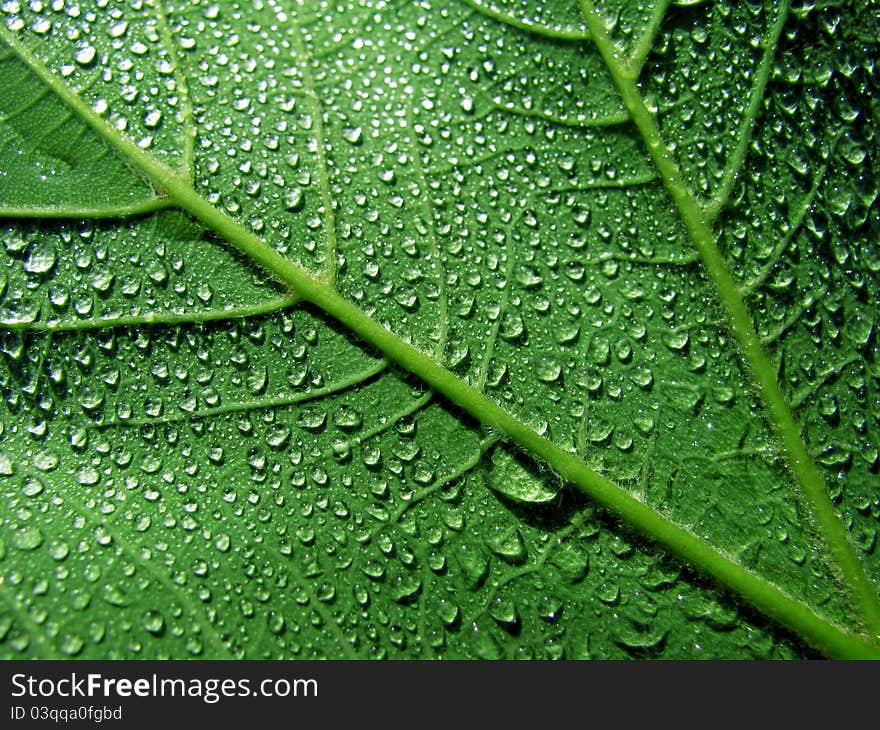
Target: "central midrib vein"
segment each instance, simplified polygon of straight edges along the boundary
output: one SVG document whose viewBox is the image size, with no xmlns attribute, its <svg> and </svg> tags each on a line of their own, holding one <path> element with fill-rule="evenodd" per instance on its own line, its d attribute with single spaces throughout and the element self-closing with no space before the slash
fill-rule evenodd
<svg viewBox="0 0 880 730">
<path fill-rule="evenodd" d="M 487 426 L 500 432 L 503 436 L 541 459 L 571 484 L 648 537 L 737 594 L 771 618 L 795 632 L 813 646 L 831 657 L 880 659 L 880 646 L 839 626 L 663 515 L 526 425 L 469 383 L 451 373 L 426 354 L 379 324 L 328 285 L 278 253 L 256 235 L 205 200 L 183 176 L 159 162 L 101 118 L 9 32 L 0 25 L 0 39 L 95 132 L 180 207 L 204 223 L 250 259 L 296 291 L 303 300 L 315 305 L 399 366 L 415 374 L 437 392 Z"/>
</svg>

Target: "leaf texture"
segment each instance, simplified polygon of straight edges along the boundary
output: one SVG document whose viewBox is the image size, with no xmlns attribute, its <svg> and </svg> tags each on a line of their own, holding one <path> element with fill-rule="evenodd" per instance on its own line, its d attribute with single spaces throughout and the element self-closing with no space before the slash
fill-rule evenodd
<svg viewBox="0 0 880 730">
<path fill-rule="evenodd" d="M 168 179 L 249 231 L 455 378 L 664 518 L 853 636 L 872 637 L 792 469 L 717 291 L 578 4 L 475 0 L 317 3 L 193 2 L 176 3 L 3 4 L 0 46 L 0 300 L 3 406 L 0 440 L 0 656 L 13 657 L 394 658 L 784 658 L 812 656 L 816 642 L 766 618 L 752 599 L 718 589 L 710 577 L 575 489 L 553 467 L 454 398 L 443 398 L 385 353 L 235 251 L 232 239 L 195 214 L 138 162 L 144 153 Z M 639 78 L 639 90 L 750 311 L 759 337 L 876 599 L 878 497 L 877 242 L 877 4 L 629 3 L 598 4 L 608 42 Z"/>
</svg>

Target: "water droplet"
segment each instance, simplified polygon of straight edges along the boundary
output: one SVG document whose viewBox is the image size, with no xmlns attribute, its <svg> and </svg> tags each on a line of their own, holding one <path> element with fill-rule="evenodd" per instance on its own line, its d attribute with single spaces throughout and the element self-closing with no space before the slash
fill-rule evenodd
<svg viewBox="0 0 880 730">
<path fill-rule="evenodd" d="M 562 600 L 556 596 L 546 595 L 540 599 L 538 606 L 538 613 L 541 619 L 548 622 L 553 622 L 559 619 L 562 613 L 564 604 Z"/>
<path fill-rule="evenodd" d="M 560 377 L 562 370 L 561 364 L 554 358 L 549 356 L 544 356 L 537 363 L 536 373 L 539 380 L 546 383 L 556 382 Z"/>
<path fill-rule="evenodd" d="M 496 448 L 492 454 L 491 465 L 488 475 L 488 484 L 493 490 L 515 501 L 527 503 L 547 503 L 556 499 L 559 493 L 559 485 L 541 476 L 534 466 L 525 456 L 506 448 Z"/>
<path fill-rule="evenodd" d="M 153 128 L 157 127 L 160 123 L 162 114 L 160 110 L 151 110 L 145 115 L 144 120 L 144 125 L 148 128 Z"/>
<path fill-rule="evenodd" d="M 503 526 L 505 527 L 496 528 L 487 540 L 487 544 L 492 552 L 507 562 L 513 564 L 522 564 L 526 559 L 527 555 L 524 541 L 518 529 L 512 526 Z"/>
<path fill-rule="evenodd" d="M 526 330 L 521 315 L 516 310 L 503 314 L 499 329 L 499 336 L 503 339 L 513 342 L 521 338 Z"/>
<path fill-rule="evenodd" d="M 128 21 L 122 20 L 112 24 L 108 29 L 108 34 L 113 38 L 118 38 L 123 36 L 126 32 L 128 28 Z"/>
<path fill-rule="evenodd" d="M 44 539 L 43 534 L 40 529 L 34 526 L 24 526 L 13 532 L 11 540 L 12 545 L 19 550 L 30 551 L 37 549 L 42 545 Z"/>
<path fill-rule="evenodd" d="M 281 450 L 286 446 L 290 439 L 291 431 L 287 425 L 283 424 L 273 424 L 269 429 L 267 433 L 266 440 L 267 445 L 272 449 Z"/>
<path fill-rule="evenodd" d="M 666 333 L 663 337 L 664 342 L 672 351 L 681 351 L 685 349 L 689 341 L 689 334 L 685 331 L 673 331 Z"/>
<path fill-rule="evenodd" d="M 54 243 L 48 239 L 39 239 L 32 244 L 27 257 L 24 263 L 24 268 L 27 272 L 37 274 L 43 274 L 49 272 L 55 266 L 57 255 Z"/>
<path fill-rule="evenodd" d="M 403 604 L 408 604 L 413 603 L 421 592 L 421 581 L 414 575 L 409 574 L 396 578 L 391 587 L 392 598 L 398 603 Z"/>
<path fill-rule="evenodd" d="M 57 561 L 64 561 L 69 554 L 70 549 L 67 543 L 59 541 L 52 541 L 49 546 L 49 553 L 52 558 Z"/>
<path fill-rule="evenodd" d="M 44 486 L 39 480 L 32 478 L 28 478 L 25 483 L 22 489 L 22 492 L 25 496 L 30 497 L 36 496 L 43 492 Z"/>
<path fill-rule="evenodd" d="M 103 588 L 101 595 L 102 600 L 110 605 L 120 607 L 124 607 L 130 604 L 128 597 L 117 585 L 106 584 Z"/>
<path fill-rule="evenodd" d="M 58 644 L 60 651 L 67 656 L 75 656 L 79 654 L 84 647 L 84 642 L 80 637 L 73 634 L 65 634 L 61 636 Z"/>
<path fill-rule="evenodd" d="M 350 143 L 356 145 L 362 143 L 362 131 L 361 127 L 351 127 L 343 129 L 342 135 Z"/>
<path fill-rule="evenodd" d="M 304 193 L 301 187 L 297 186 L 293 186 L 285 192 L 284 199 L 284 203 L 286 208 L 291 211 L 296 211 L 303 207 L 304 201 Z"/>
<path fill-rule="evenodd" d="M 668 631 L 660 627 L 650 626 L 643 629 L 630 621 L 624 621 L 621 625 L 617 626 L 614 632 L 614 639 L 621 646 L 629 650 L 636 656 L 656 654 L 661 651 L 666 639 Z"/>
<path fill-rule="evenodd" d="M 551 557 L 551 562 L 559 571 L 564 580 L 570 583 L 577 583 L 583 580 L 589 572 L 589 555 L 576 541 L 568 540 L 557 547 Z"/>
<path fill-rule="evenodd" d="M 472 545 L 462 544 L 456 554 L 457 561 L 461 569 L 468 587 L 473 590 L 477 588 L 483 584 L 488 576 L 489 566 L 489 559 L 482 551 Z"/>
<path fill-rule="evenodd" d="M 89 65 L 95 60 L 96 54 L 96 49 L 90 45 L 85 45 L 78 49 L 75 54 L 75 61 L 81 65 Z"/>
<path fill-rule="evenodd" d="M 498 623 L 511 632 L 520 625 L 520 618 L 515 603 L 510 599 L 497 596 L 490 602 L 488 609 L 489 615 Z"/>
<path fill-rule="evenodd" d="M 481 630 L 475 625 L 471 636 L 474 644 L 474 651 L 479 658 L 485 660 L 497 660 L 503 658 L 503 651 L 500 645 L 491 635 L 488 631 Z"/>
<path fill-rule="evenodd" d="M 461 622 L 461 614 L 458 605 L 446 598 L 441 598 L 435 610 L 438 616 L 449 628 L 454 627 Z"/>
<path fill-rule="evenodd" d="M 270 632 L 275 635 L 280 635 L 284 633 L 286 624 L 284 617 L 281 613 L 273 610 L 270 610 L 267 615 L 267 626 Z"/>
<path fill-rule="evenodd" d="M 165 630 L 165 620 L 160 612 L 153 610 L 148 610 L 144 615 L 142 622 L 144 630 L 156 636 L 162 635 Z"/>
</svg>

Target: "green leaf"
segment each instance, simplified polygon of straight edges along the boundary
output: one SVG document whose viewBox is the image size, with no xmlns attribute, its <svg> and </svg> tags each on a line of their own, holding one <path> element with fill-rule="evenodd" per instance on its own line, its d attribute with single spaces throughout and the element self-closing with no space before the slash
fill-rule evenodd
<svg viewBox="0 0 880 730">
<path fill-rule="evenodd" d="M 3 400 L 0 430 L 0 657 L 495 658 L 876 656 L 880 653 L 877 345 L 878 282 L 876 4 L 570 2 L 559 8 L 526 0 L 422 2 L 166 3 L 4 4 L 0 29 L 0 305 Z"/>
</svg>

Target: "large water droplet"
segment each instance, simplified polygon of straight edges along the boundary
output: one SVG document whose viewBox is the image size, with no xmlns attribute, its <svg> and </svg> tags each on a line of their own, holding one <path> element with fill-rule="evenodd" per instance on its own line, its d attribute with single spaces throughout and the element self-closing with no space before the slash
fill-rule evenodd
<svg viewBox="0 0 880 730">
<path fill-rule="evenodd" d="M 496 448 L 492 456 L 491 465 L 488 475 L 488 484 L 493 490 L 515 501 L 529 503 L 547 503 L 556 499 L 559 493 L 557 484 L 542 477 L 535 467 L 525 456 L 506 448 Z"/>
</svg>

